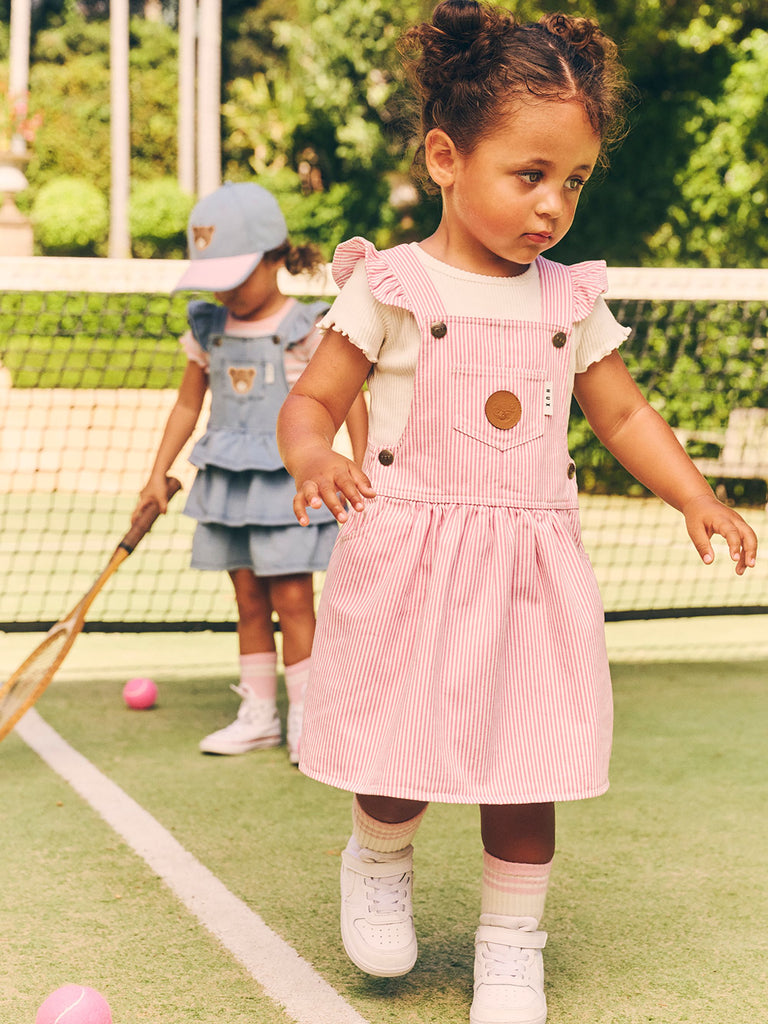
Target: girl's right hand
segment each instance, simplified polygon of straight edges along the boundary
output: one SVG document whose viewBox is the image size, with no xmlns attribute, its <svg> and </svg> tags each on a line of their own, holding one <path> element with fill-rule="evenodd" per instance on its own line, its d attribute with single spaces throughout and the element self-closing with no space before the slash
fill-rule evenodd
<svg viewBox="0 0 768 1024">
<path fill-rule="evenodd" d="M 153 502 L 157 504 L 161 513 L 166 513 L 168 505 L 167 492 L 167 481 L 165 476 L 159 479 L 151 478 L 147 483 L 140 493 L 139 498 L 131 517 L 131 524 L 135 523 L 143 511 Z"/>
<path fill-rule="evenodd" d="M 373 498 L 377 495 L 368 478 L 356 464 L 337 452 L 317 449 L 305 454 L 302 460 L 303 464 L 294 475 L 296 480 L 297 492 L 293 504 L 294 512 L 300 525 L 309 526 L 308 508 L 320 509 L 325 504 L 340 524 L 346 522 L 348 515 L 343 498 L 347 500 L 355 511 L 363 511 L 365 498 Z"/>
</svg>

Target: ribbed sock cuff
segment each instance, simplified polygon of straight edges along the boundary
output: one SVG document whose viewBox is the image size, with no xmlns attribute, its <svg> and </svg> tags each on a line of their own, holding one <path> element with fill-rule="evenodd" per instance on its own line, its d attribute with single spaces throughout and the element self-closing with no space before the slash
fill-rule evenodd
<svg viewBox="0 0 768 1024">
<path fill-rule="evenodd" d="M 289 703 L 303 703 L 310 671 L 311 662 L 311 658 L 306 658 L 301 661 L 290 665 L 286 665 L 284 670 L 286 690 Z"/>
<path fill-rule="evenodd" d="M 483 850 L 483 867 L 481 913 L 517 917 L 534 917 L 538 924 L 543 916 L 552 862 L 545 864 L 524 864 L 507 862 L 494 857 Z"/>
<path fill-rule="evenodd" d="M 277 654 L 272 652 L 241 655 L 239 659 L 240 671 L 240 685 L 257 697 L 264 700 L 275 700 L 277 689 Z"/>
<path fill-rule="evenodd" d="M 360 848 L 367 849 L 381 853 L 392 853 L 406 848 L 412 843 L 425 812 L 426 808 L 413 818 L 399 823 L 389 823 L 378 821 L 366 813 L 355 798 L 352 806 L 353 835 Z"/>
</svg>

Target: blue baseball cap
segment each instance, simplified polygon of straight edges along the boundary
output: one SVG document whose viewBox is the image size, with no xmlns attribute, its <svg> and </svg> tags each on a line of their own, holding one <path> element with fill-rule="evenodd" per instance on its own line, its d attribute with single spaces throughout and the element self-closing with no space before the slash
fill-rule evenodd
<svg viewBox="0 0 768 1024">
<path fill-rule="evenodd" d="M 187 231 L 190 264 L 173 291 L 188 289 L 215 291 L 228 291 L 243 283 L 258 265 L 265 254 L 277 248 L 287 240 L 288 234 L 285 220 L 277 202 L 270 192 L 255 183 L 227 183 L 197 203 L 190 214 Z"/>
</svg>

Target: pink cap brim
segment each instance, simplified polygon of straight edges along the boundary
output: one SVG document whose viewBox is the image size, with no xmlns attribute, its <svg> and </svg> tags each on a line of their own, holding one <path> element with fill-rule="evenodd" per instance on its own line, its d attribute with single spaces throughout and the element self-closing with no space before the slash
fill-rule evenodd
<svg viewBox="0 0 768 1024">
<path fill-rule="evenodd" d="M 191 260 L 187 269 L 172 291 L 188 289 L 219 292 L 228 291 L 243 283 L 263 259 L 263 253 L 251 253 L 231 257 L 201 258 Z"/>
</svg>

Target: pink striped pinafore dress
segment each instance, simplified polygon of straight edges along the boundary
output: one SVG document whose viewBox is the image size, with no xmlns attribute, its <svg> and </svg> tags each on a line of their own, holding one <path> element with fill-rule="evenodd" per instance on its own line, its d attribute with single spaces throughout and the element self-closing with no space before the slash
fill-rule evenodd
<svg viewBox="0 0 768 1024">
<path fill-rule="evenodd" d="M 612 704 L 602 605 L 593 571 L 581 543 L 575 470 L 566 445 L 572 382 L 568 358 L 573 323 L 586 316 L 606 283 L 603 263 L 566 267 L 539 258 L 543 317 L 540 323 L 447 315 L 425 268 L 406 244 L 381 253 L 363 239 L 354 239 L 338 249 L 333 271 L 341 285 L 363 257 L 371 291 L 379 301 L 411 310 L 422 336 L 409 419 L 402 436 L 385 447 L 369 444 L 364 467 L 378 495 L 343 525 L 332 555 L 319 608 L 301 747 L 301 771 L 319 781 L 358 793 L 431 801 L 498 804 L 557 801 L 591 797 L 607 790 L 612 727 Z"/>
</svg>

